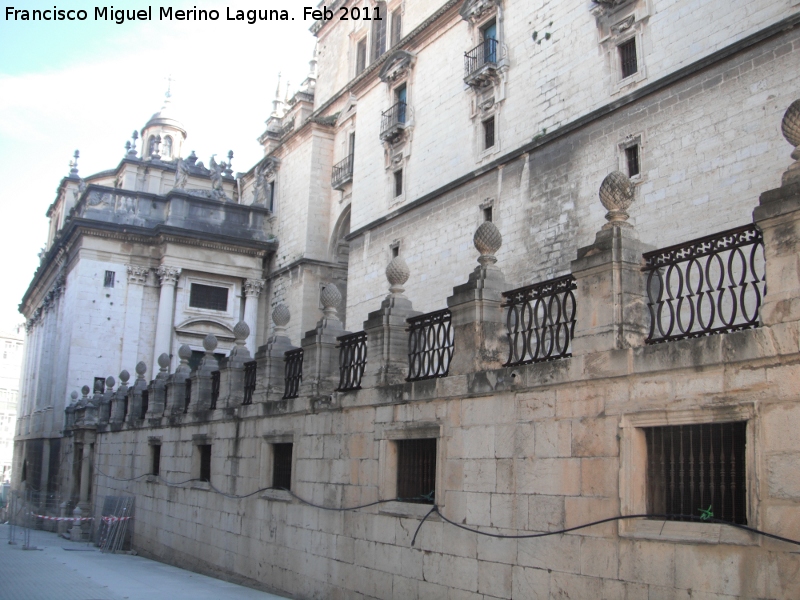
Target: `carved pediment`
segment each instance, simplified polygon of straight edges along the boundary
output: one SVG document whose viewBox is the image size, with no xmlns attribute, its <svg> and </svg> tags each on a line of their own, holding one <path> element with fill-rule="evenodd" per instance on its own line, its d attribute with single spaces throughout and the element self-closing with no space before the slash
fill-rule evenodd
<svg viewBox="0 0 800 600">
<path fill-rule="evenodd" d="M 281 163 L 280 159 L 273 157 L 268 157 L 262 161 L 262 166 L 261 166 L 264 177 L 269 180 L 269 179 L 273 179 L 279 168 Z"/>
<path fill-rule="evenodd" d="M 392 83 L 406 76 L 408 72 L 412 67 L 416 59 L 415 55 L 405 50 L 398 50 L 391 55 L 384 63 L 379 74 L 380 79 L 386 83 Z"/>
<path fill-rule="evenodd" d="M 226 324 L 218 321 L 205 318 L 203 319 L 189 319 L 180 324 L 175 326 L 175 331 L 186 336 L 191 336 L 200 339 L 205 338 L 206 335 L 211 334 L 215 335 L 219 340 L 228 341 L 232 341 L 235 337 L 232 328 Z"/>
<path fill-rule="evenodd" d="M 462 18 L 474 24 L 480 20 L 491 11 L 493 11 L 501 4 L 501 0 L 466 0 L 459 11 Z"/>
</svg>

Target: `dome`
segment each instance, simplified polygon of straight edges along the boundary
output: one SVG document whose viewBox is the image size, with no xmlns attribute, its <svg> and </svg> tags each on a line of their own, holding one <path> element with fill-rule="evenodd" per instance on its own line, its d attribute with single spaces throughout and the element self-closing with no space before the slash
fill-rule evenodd
<svg viewBox="0 0 800 600">
<path fill-rule="evenodd" d="M 157 112 L 153 114 L 144 127 L 145 130 L 154 126 L 158 126 L 177 129 L 186 137 L 186 131 L 182 122 L 177 118 L 175 110 L 172 104 L 169 90 L 165 95 L 165 100 L 161 109 Z"/>
</svg>

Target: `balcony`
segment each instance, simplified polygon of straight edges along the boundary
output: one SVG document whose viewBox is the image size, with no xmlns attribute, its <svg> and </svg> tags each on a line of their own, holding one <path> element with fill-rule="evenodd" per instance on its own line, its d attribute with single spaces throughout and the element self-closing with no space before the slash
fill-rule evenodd
<svg viewBox="0 0 800 600">
<path fill-rule="evenodd" d="M 386 142 L 393 143 L 402 136 L 405 130 L 408 107 L 405 102 L 399 101 L 386 111 L 382 113 L 382 118 L 380 135 L 380 139 Z"/>
<path fill-rule="evenodd" d="M 353 173 L 353 162 L 354 156 L 350 153 L 346 158 L 335 165 L 333 167 L 331 179 L 331 185 L 333 189 L 342 190 L 346 184 L 352 181 Z"/>
<path fill-rule="evenodd" d="M 464 82 L 473 87 L 486 87 L 494 82 L 497 78 L 498 66 L 498 40 L 491 38 L 487 38 L 477 46 L 471 50 L 465 53 L 465 69 Z"/>
</svg>

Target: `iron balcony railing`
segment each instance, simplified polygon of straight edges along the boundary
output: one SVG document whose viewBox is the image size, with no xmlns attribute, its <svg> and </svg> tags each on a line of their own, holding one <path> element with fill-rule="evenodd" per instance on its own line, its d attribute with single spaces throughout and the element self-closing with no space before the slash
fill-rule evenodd
<svg viewBox="0 0 800 600">
<path fill-rule="evenodd" d="M 220 371 L 216 370 L 211 373 L 211 395 L 210 410 L 215 410 L 217 407 L 217 403 L 219 398 L 220 390 Z"/>
<path fill-rule="evenodd" d="M 382 113 L 381 131 L 380 138 L 389 138 L 393 137 L 403 130 L 405 126 L 407 114 L 407 102 L 399 101 L 386 111 Z"/>
<path fill-rule="evenodd" d="M 409 368 L 408 381 L 414 381 L 447 376 L 454 349 L 454 335 L 451 326 L 451 313 L 449 309 L 444 309 L 408 319 L 409 343 Z"/>
<path fill-rule="evenodd" d="M 142 390 L 141 401 L 141 408 L 140 419 L 145 419 L 149 406 L 149 390 L 144 389 L 146 390 Z"/>
<path fill-rule="evenodd" d="M 576 319 L 575 278 L 570 274 L 555 279 L 505 292 L 506 301 L 503 306 L 508 308 L 507 317 L 507 333 L 509 345 L 509 357 L 504 366 L 513 366 L 564 358 L 571 356 L 571 345 Z"/>
<path fill-rule="evenodd" d="M 285 352 L 285 386 L 283 399 L 288 399 L 297 398 L 299 394 L 299 390 L 302 378 L 304 350 L 301 348 Z"/>
<path fill-rule="evenodd" d="M 650 344 L 759 327 L 759 310 L 766 291 L 764 245 L 761 232 L 752 224 L 644 254 L 650 325 L 649 335 L 646 342 Z"/>
<path fill-rule="evenodd" d="M 348 182 L 352 181 L 353 173 L 353 161 L 354 157 L 351 153 L 343 160 L 333 166 L 331 181 L 332 188 L 336 189 L 340 189 Z"/>
<path fill-rule="evenodd" d="M 250 361 L 244 364 L 244 395 L 242 405 L 248 405 L 252 404 L 253 396 L 256 387 L 257 371 L 257 361 Z"/>
<path fill-rule="evenodd" d="M 496 66 L 498 58 L 498 40 L 491 38 L 487 38 L 477 46 L 471 50 L 465 53 L 465 72 L 464 77 L 469 78 L 475 74 L 487 65 Z"/>
<path fill-rule="evenodd" d="M 339 347 L 339 370 L 340 376 L 337 391 L 360 390 L 362 378 L 367 362 L 367 333 L 362 331 L 338 337 Z"/>
<path fill-rule="evenodd" d="M 184 413 L 188 413 L 189 408 L 191 399 L 191 394 L 192 384 L 191 379 L 187 377 L 185 381 L 184 406 Z"/>
</svg>

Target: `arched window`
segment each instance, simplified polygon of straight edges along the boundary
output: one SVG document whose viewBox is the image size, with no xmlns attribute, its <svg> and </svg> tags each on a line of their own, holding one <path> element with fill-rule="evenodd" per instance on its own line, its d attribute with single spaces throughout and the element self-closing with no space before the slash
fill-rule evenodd
<svg viewBox="0 0 800 600">
<path fill-rule="evenodd" d="M 156 151 L 156 142 L 155 137 L 151 135 L 148 139 L 147 149 L 148 149 L 147 155 L 148 157 L 153 155 Z"/>
<path fill-rule="evenodd" d="M 168 159 L 172 157 L 172 153 L 173 141 L 172 137 L 167 135 L 164 139 L 162 150 L 163 156 Z"/>
</svg>

